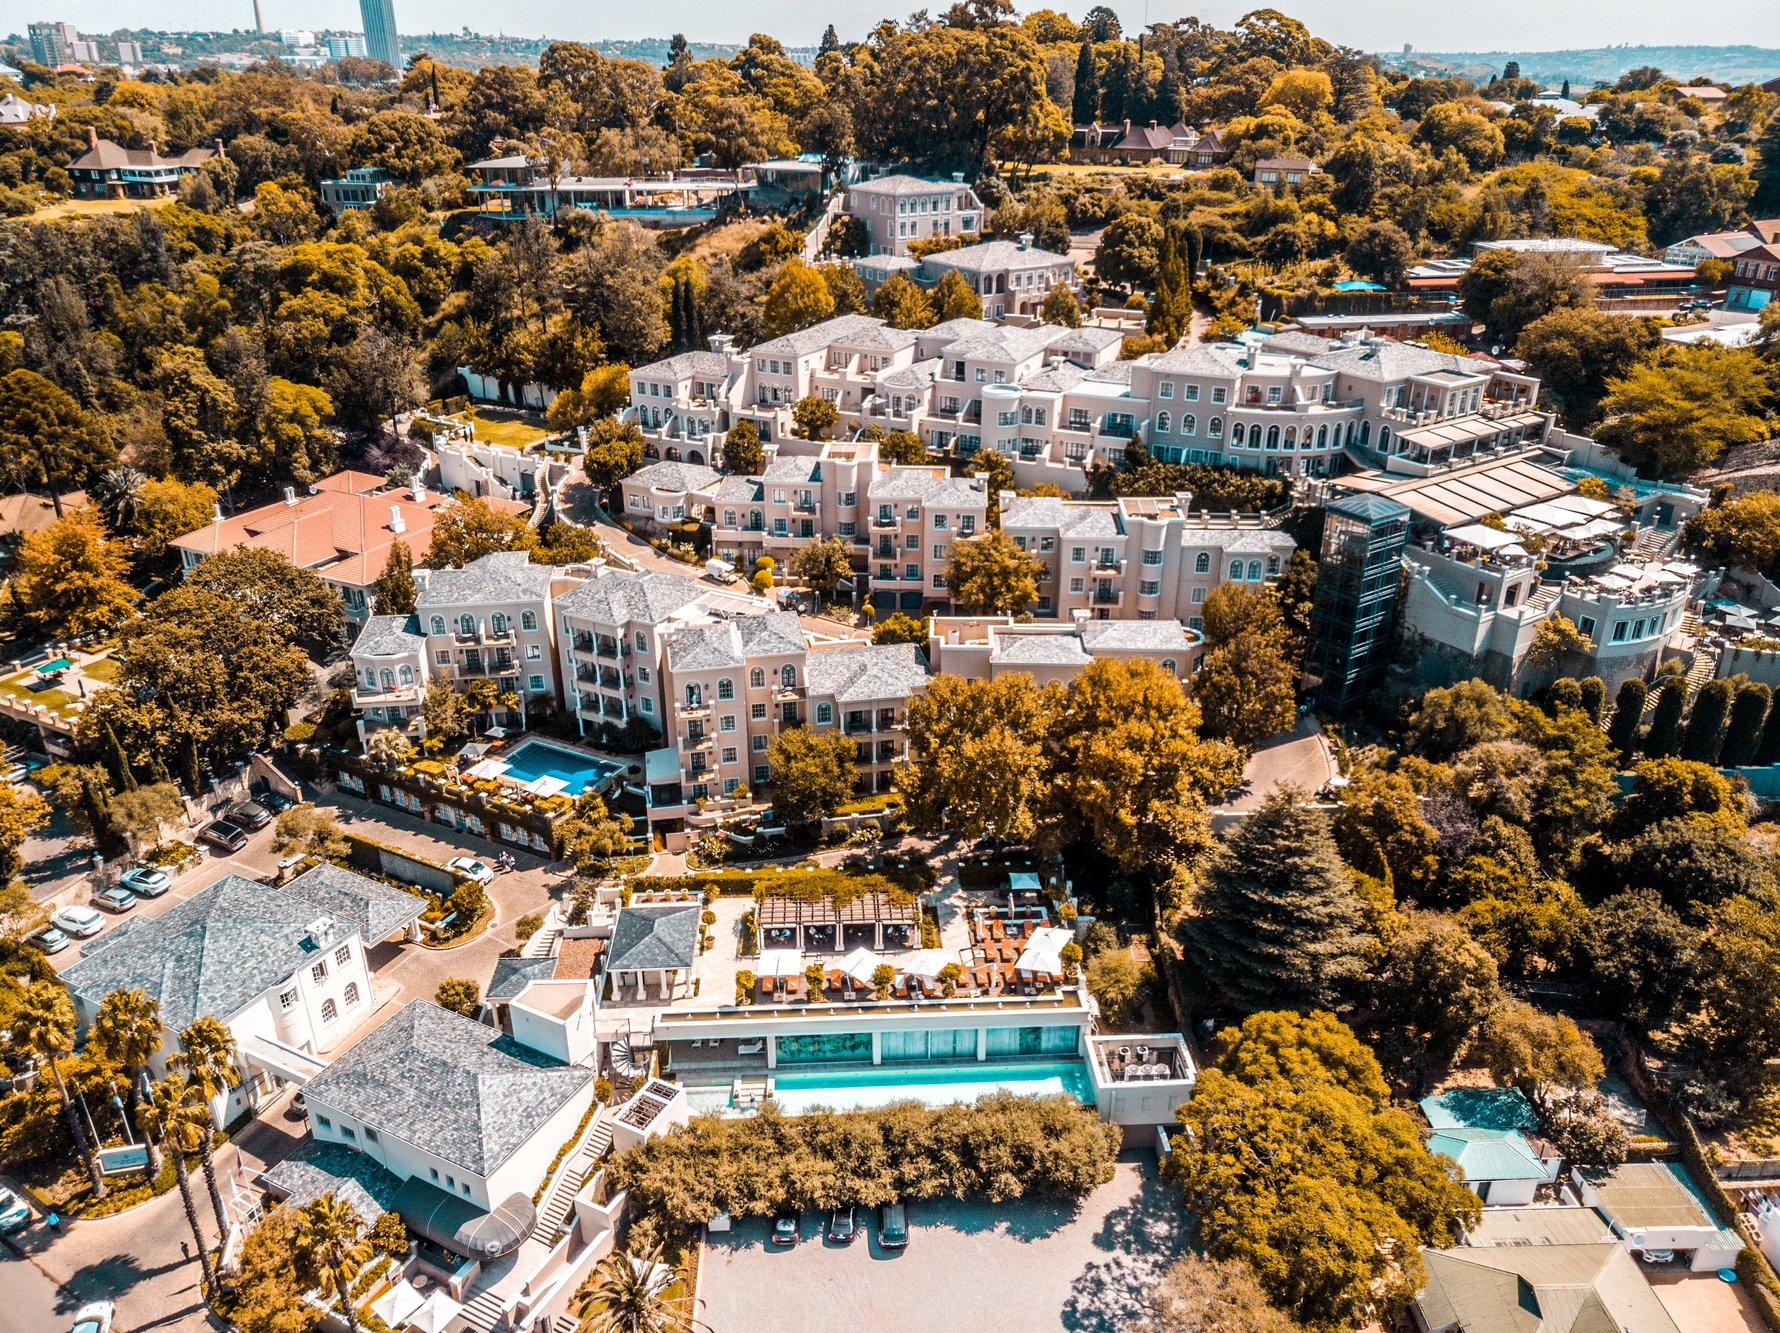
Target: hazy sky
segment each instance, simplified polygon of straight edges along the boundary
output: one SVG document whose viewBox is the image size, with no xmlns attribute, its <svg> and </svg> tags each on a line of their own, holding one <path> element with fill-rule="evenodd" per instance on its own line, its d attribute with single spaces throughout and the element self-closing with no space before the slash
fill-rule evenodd
<svg viewBox="0 0 1780 1333">
<path fill-rule="evenodd" d="M 1621 44 L 1750 44 L 1780 48 L 1780 4 L 1773 0 L 1721 0 L 1684 12 L 1671 0 L 1491 0 L 1487 3 L 1424 3 L 1419 0 L 1276 0 L 1275 7 L 1299 17 L 1322 37 L 1372 50 L 1398 49 L 1406 41 L 1423 50 L 1556 49 Z M 857 37 L 882 16 L 902 17 L 917 6 L 917 0 L 882 3 L 871 0 L 654 0 L 647 4 L 586 3 L 582 0 L 521 0 L 492 6 L 484 0 L 395 0 L 399 29 L 404 32 L 498 28 L 517 34 L 583 39 L 660 37 L 675 31 L 712 41 L 742 41 L 754 30 L 767 30 L 794 44 L 812 44 L 830 21 L 844 38 Z M 22 30 L 25 18 L 71 20 L 88 32 L 128 26 L 173 29 L 248 27 L 252 22 L 252 0 L 32 0 L 32 13 L 14 12 L 8 24 Z M 356 0 L 261 0 L 268 26 L 360 28 Z M 1131 26 L 1194 15 L 1226 27 L 1256 3 L 1182 4 L 1139 0 L 1113 6 Z M 1078 15 L 1090 6 L 1080 1 L 1056 6 Z M 933 0 L 929 8 L 941 10 L 949 0 Z"/>
</svg>

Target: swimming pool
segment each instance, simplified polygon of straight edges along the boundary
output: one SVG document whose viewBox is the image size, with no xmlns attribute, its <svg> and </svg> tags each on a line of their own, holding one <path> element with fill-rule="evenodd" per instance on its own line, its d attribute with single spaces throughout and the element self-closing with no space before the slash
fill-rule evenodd
<svg viewBox="0 0 1780 1333">
<path fill-rule="evenodd" d="M 579 796 L 588 786 L 598 786 L 623 769 L 622 765 L 598 759 L 591 755 L 536 739 L 523 741 L 510 752 L 497 757 L 513 777 L 529 782 L 541 777 L 552 777 L 566 783 L 564 795 Z"/>
<path fill-rule="evenodd" d="M 977 1063 L 935 1066 L 879 1066 L 849 1070 L 773 1074 L 773 1099 L 787 1114 L 802 1114 L 818 1107 L 845 1110 L 872 1108 L 903 1100 L 914 1100 L 933 1106 L 973 1102 L 982 1097 L 1001 1092 L 1032 1096 L 1064 1094 L 1090 1106 L 1095 1099 L 1085 1062 L 1075 1059 L 1028 1063 Z M 693 1099 L 695 1109 L 723 1110 L 731 1105 L 726 1089 L 719 1105 L 710 1097 Z"/>
</svg>

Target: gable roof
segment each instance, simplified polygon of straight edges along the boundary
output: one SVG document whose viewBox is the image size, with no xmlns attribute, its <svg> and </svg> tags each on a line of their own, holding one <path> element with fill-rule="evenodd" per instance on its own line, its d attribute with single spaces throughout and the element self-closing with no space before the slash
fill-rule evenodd
<svg viewBox="0 0 1780 1333">
<path fill-rule="evenodd" d="M 1522 1180 L 1546 1180 L 1549 1175 L 1538 1155 L 1519 1131 L 1472 1128 L 1452 1128 L 1436 1131 L 1427 1138 L 1429 1152 L 1450 1157 L 1461 1169 L 1467 1182 Z"/>
<path fill-rule="evenodd" d="M 638 904 L 620 909 L 613 927 L 612 942 L 607 954 L 607 971 L 675 968 L 691 968 L 696 952 L 701 907 L 695 903 Z"/>
<path fill-rule="evenodd" d="M 1073 270 L 1074 264 L 1070 257 L 1030 245 L 1023 245 L 1016 241 L 996 239 L 924 256 L 922 263 L 927 267 L 954 268 L 970 272 L 980 272 L 1008 268 L 1068 264 Z"/>
<path fill-rule="evenodd" d="M 419 917 L 426 903 L 420 897 L 331 865 L 319 866 L 278 889 L 233 873 L 155 918 L 139 917 L 122 922 L 61 976 L 70 991 L 96 1006 L 106 993 L 122 988 L 140 988 L 159 1002 L 163 1024 L 171 1031 L 181 1030 L 198 1017 L 209 1015 L 227 1022 L 331 946 L 357 935 L 367 943 L 378 942 Z"/>
<path fill-rule="evenodd" d="M 590 1069 L 562 1065 L 526 1048 L 492 1028 L 417 998 L 345 1052 L 304 1087 L 310 1105 L 326 1105 L 482 1177 L 491 1174 L 541 1130 L 561 1107 L 594 1079 Z"/>
<path fill-rule="evenodd" d="M 964 191 L 974 193 L 969 185 L 953 181 L 918 177 L 899 173 L 857 182 L 849 188 L 863 193 L 896 196 L 922 195 L 952 191 Z"/>
<path fill-rule="evenodd" d="M 890 340 L 878 338 L 877 332 L 885 322 L 868 315 L 850 314 L 829 319 L 805 329 L 792 332 L 756 345 L 749 354 L 757 357 L 763 355 L 793 356 L 806 355 L 825 350 L 833 343 L 850 343 L 854 345 L 870 345 L 873 339 L 890 344 Z M 897 340 L 895 345 L 906 346 L 907 342 Z"/>
<path fill-rule="evenodd" d="M 127 168 L 157 168 L 174 167 L 192 169 L 217 156 L 219 150 L 213 146 L 205 148 L 193 148 L 175 157 L 166 157 L 154 149 L 130 149 L 103 137 L 90 144 L 88 150 L 68 164 L 68 170 L 119 170 Z"/>
<path fill-rule="evenodd" d="M 487 554 L 461 568 L 416 571 L 418 609 L 478 603 L 507 603 L 542 599 L 548 595 L 554 571 L 550 566 L 532 564 L 528 553 L 503 551 Z"/>
<path fill-rule="evenodd" d="M 707 466 L 676 461 L 662 461 L 645 466 L 624 479 L 624 485 L 673 492 L 691 492 L 701 490 L 717 482 L 721 476 L 717 471 Z"/>
<path fill-rule="evenodd" d="M 719 379 L 727 377 L 731 367 L 729 358 L 720 353 L 709 351 L 688 351 L 638 367 L 632 371 L 631 375 L 677 380 L 695 376 L 704 376 Z"/>
<path fill-rule="evenodd" d="M 1629 1328 L 1641 1333 L 1680 1333 L 1627 1250 L 1610 1240 L 1586 1244 L 1534 1243 L 1529 1244 L 1423 1250 L 1429 1283 L 1416 1300 L 1426 1327 L 1470 1333 L 1618 1333 Z"/>
</svg>

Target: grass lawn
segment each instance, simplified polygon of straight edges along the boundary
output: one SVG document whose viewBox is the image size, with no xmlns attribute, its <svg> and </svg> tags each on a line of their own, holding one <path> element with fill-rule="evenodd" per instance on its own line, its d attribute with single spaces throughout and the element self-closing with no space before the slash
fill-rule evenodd
<svg viewBox="0 0 1780 1333">
<path fill-rule="evenodd" d="M 534 424 L 518 413 L 478 406 L 461 414 L 456 419 L 470 421 L 477 440 L 502 446 L 523 449 L 548 437 L 549 432 Z"/>
<path fill-rule="evenodd" d="M 27 671 L 0 681 L 0 690 L 29 705 L 44 707 L 57 714 L 65 712 L 74 700 L 74 696 L 56 687 L 34 691 L 28 687 L 37 678 L 33 672 Z"/>
<path fill-rule="evenodd" d="M 169 197 L 145 199 L 101 199 L 93 200 L 73 199 L 40 208 L 30 215 L 30 220 L 39 221 L 67 217 L 94 216 L 133 212 L 143 208 L 165 206 L 175 201 Z"/>
<path fill-rule="evenodd" d="M 88 663 L 79 669 L 89 682 L 98 682 L 106 684 L 114 684 L 120 673 L 120 665 L 115 657 L 108 656 Z"/>
</svg>

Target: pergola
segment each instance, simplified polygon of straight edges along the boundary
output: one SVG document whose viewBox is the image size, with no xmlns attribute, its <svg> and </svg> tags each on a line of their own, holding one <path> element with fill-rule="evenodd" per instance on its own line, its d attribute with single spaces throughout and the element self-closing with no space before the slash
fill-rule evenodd
<svg viewBox="0 0 1780 1333">
<path fill-rule="evenodd" d="M 756 918 L 761 947 L 805 950 L 818 953 L 837 953 L 860 949 L 907 948 L 919 943 L 917 910 L 914 902 L 895 902 L 888 893 L 874 890 L 857 894 L 840 907 L 830 897 L 808 901 L 788 895 L 769 894 L 757 905 Z"/>
</svg>

